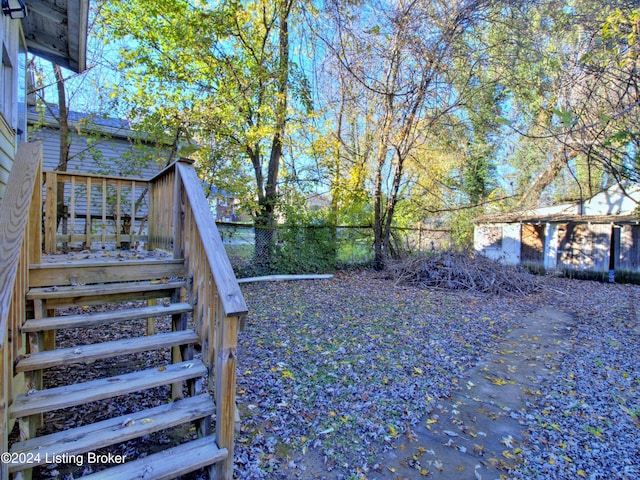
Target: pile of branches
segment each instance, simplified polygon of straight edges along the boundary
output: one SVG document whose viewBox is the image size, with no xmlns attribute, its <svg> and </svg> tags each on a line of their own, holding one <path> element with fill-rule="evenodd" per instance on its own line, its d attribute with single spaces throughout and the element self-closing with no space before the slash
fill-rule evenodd
<svg viewBox="0 0 640 480">
<path fill-rule="evenodd" d="M 480 255 L 474 256 L 467 253 L 449 252 L 434 252 L 429 254 L 409 257 L 397 261 L 390 265 L 388 269 L 397 287 L 409 285 L 430 288 L 453 290 L 465 290 L 489 294 L 502 295 L 525 296 L 536 291 L 541 287 L 540 278 L 533 275 L 520 266 L 507 265 Z"/>
</svg>

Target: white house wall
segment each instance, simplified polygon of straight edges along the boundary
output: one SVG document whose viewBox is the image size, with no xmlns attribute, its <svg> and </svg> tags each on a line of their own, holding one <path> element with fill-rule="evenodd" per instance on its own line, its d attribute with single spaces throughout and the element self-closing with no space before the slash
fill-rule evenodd
<svg viewBox="0 0 640 480">
<path fill-rule="evenodd" d="M 548 271 L 554 271 L 557 267 L 558 243 L 558 224 L 547 223 L 545 230 L 544 262 L 544 268 Z"/>
<path fill-rule="evenodd" d="M 640 192 L 637 187 L 626 188 L 626 195 L 618 185 L 609 188 L 608 190 L 601 192 L 590 199 L 584 202 L 582 214 L 587 215 L 618 215 L 622 214 L 627 215 L 635 211 L 638 206 L 638 202 L 640 199 Z"/>
</svg>

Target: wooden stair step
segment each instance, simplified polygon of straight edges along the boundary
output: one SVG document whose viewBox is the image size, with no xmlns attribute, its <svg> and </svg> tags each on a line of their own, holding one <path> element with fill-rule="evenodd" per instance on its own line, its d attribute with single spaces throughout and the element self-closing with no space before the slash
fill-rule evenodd
<svg viewBox="0 0 640 480">
<path fill-rule="evenodd" d="M 179 345 L 184 345 L 198 342 L 199 338 L 196 332 L 189 330 L 185 330 L 137 337 L 61 349 L 39 352 L 22 356 L 17 362 L 15 368 L 15 373 L 45 369 L 57 366 L 78 363 L 85 363 L 90 361 L 163 348 Z"/>
<path fill-rule="evenodd" d="M 30 288 L 26 296 L 27 300 L 41 300 L 63 298 L 78 298 L 96 296 L 115 295 L 120 294 L 146 292 L 161 290 L 171 290 L 186 286 L 185 280 L 172 280 L 170 281 L 152 281 L 130 282 L 100 284 L 78 285 L 55 287 L 46 287 Z"/>
<path fill-rule="evenodd" d="M 120 480 L 124 479 L 155 480 L 170 480 L 207 466 L 212 465 L 225 459 L 228 455 L 227 448 L 218 448 L 214 436 L 206 436 L 148 456 L 143 458 L 83 477 L 86 480 Z"/>
<path fill-rule="evenodd" d="M 29 285 L 33 287 L 58 286 L 67 286 L 75 284 L 84 284 L 150 280 L 175 277 L 180 277 L 184 275 L 184 259 L 145 259 L 144 260 L 78 261 L 69 261 L 46 264 L 33 264 L 29 266 Z"/>
<path fill-rule="evenodd" d="M 186 303 L 171 303 L 167 305 L 152 305 L 144 307 L 122 309 L 105 312 L 87 313 L 81 313 L 74 315 L 61 315 L 57 317 L 47 317 L 34 320 L 27 320 L 22 327 L 22 332 L 38 332 L 48 330 L 59 330 L 67 328 L 91 328 L 118 322 L 123 322 L 131 320 L 137 320 L 142 318 L 161 317 L 168 315 L 177 315 L 183 313 L 188 313 L 193 310 L 190 304 Z"/>
<path fill-rule="evenodd" d="M 113 311 L 101 312 L 86 314 L 79 314 L 58 316 L 27 320 L 22 327 L 23 332 L 32 332 L 72 328 L 90 328 L 111 323 L 147 318 L 157 317 L 191 312 L 192 308 L 190 304 L 186 303 L 175 303 L 166 305 L 157 305 Z"/>
<path fill-rule="evenodd" d="M 208 393 L 161 405 L 157 407 L 79 427 L 16 443 L 11 448 L 10 452 L 25 454 L 28 458 L 32 458 L 37 461 L 31 463 L 23 462 L 9 465 L 9 471 L 14 472 L 51 462 L 46 460 L 64 454 L 73 455 L 91 452 L 103 447 L 116 444 L 162 430 L 210 416 L 215 412 L 215 405 Z"/>
<path fill-rule="evenodd" d="M 91 381 L 47 389 L 19 395 L 15 400 L 10 409 L 10 418 L 16 418 L 37 414 L 110 398 L 135 392 L 205 376 L 207 372 L 206 366 L 198 359 L 159 367 Z"/>
</svg>

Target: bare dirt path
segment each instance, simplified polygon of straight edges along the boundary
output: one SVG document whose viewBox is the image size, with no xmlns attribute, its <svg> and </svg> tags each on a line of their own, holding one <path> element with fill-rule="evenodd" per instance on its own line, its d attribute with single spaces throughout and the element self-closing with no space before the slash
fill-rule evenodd
<svg viewBox="0 0 640 480">
<path fill-rule="evenodd" d="M 554 375 L 561 367 L 564 354 L 572 348 L 569 338 L 573 324 L 572 316 L 551 307 L 543 307 L 525 318 L 522 327 L 510 332 L 494 352 L 487 355 L 467 374 L 461 390 L 440 401 L 433 412 L 428 415 L 407 435 L 400 438 L 382 461 L 386 468 L 377 474 L 376 478 L 396 479 L 428 477 L 443 480 L 458 480 L 462 478 L 498 479 L 519 460 L 521 450 L 520 446 L 525 440 L 520 423 L 513 413 L 524 409 L 527 401 L 539 394 L 537 385 Z"/>
</svg>

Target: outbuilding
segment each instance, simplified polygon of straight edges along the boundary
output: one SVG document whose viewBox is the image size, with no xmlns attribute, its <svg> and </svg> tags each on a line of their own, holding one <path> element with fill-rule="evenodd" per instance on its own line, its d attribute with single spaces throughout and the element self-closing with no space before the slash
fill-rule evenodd
<svg viewBox="0 0 640 480">
<path fill-rule="evenodd" d="M 560 272 L 579 277 L 608 278 L 640 278 L 640 219 L 638 215 L 638 206 L 640 202 L 640 188 L 633 186 L 625 188 L 616 185 L 586 200 L 526 211 L 486 216 L 476 219 L 474 231 L 474 249 L 476 253 L 510 264 L 519 264 L 538 271 Z"/>
</svg>

